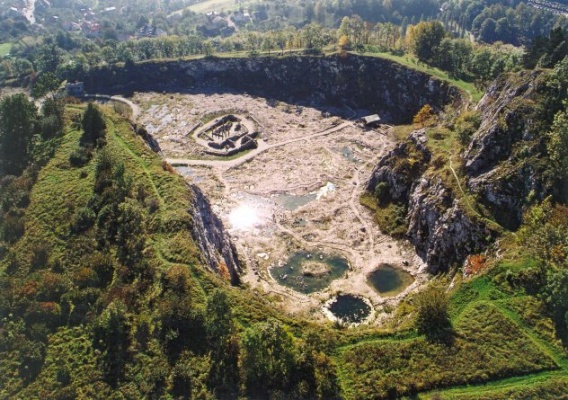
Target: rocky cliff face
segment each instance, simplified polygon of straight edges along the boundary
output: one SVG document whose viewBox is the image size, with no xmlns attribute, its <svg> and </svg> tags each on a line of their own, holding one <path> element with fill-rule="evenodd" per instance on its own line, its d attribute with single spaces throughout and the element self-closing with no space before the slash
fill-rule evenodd
<svg viewBox="0 0 568 400">
<path fill-rule="evenodd" d="M 450 266 L 463 263 L 467 256 L 482 251 L 491 242 L 493 234 L 484 223 L 473 218 L 464 212 L 462 205 L 442 183 L 439 179 L 422 177 L 413 186 L 408 207 L 408 225 L 407 236 L 415 248 L 417 253 L 427 264 L 430 272 L 434 273 L 447 270 Z"/>
<path fill-rule="evenodd" d="M 476 109 L 480 114 L 481 123 L 463 154 L 462 166 L 467 188 L 501 226 L 511 230 L 517 229 L 522 221 L 523 210 L 532 202 L 541 200 L 554 192 L 554 178 L 551 174 L 546 147 L 546 138 L 553 116 L 561 106 L 566 83 L 557 78 L 554 71 L 534 71 L 500 76 L 490 87 Z M 377 194 L 377 184 L 388 189 L 388 200 L 407 205 L 407 236 L 432 272 L 443 270 L 452 265 L 462 263 L 468 255 L 483 250 L 496 234 L 493 227 L 487 226 L 483 219 L 461 202 L 451 188 L 445 187 L 441 179 L 426 164 L 411 170 L 407 167 L 409 158 L 416 159 L 418 154 L 424 160 L 430 160 L 424 132 L 417 131 L 379 162 L 369 181 L 368 190 Z"/>
<path fill-rule="evenodd" d="M 431 159 L 431 155 L 425 145 L 426 140 L 425 129 L 412 132 L 407 141 L 399 144 L 378 162 L 372 173 L 367 185 L 367 190 L 374 193 L 378 185 L 382 182 L 384 188 L 388 190 L 387 194 L 384 198 L 386 201 L 407 204 L 410 197 L 411 190 L 416 180 L 423 173 Z"/>
<path fill-rule="evenodd" d="M 450 266 L 462 263 L 468 255 L 482 250 L 491 239 L 492 234 L 483 223 L 474 220 L 463 211 L 460 203 L 449 189 L 444 186 L 439 178 L 425 174 L 431 155 L 426 146 L 425 130 L 419 130 L 412 133 L 405 142 L 401 143 L 387 155 L 381 159 L 372 174 L 367 186 L 368 191 L 376 192 L 375 188 L 381 183 L 388 192 L 384 197 L 386 201 L 406 205 L 408 211 L 406 236 L 414 246 L 417 253 L 426 263 L 430 272 L 446 271 Z"/>
<path fill-rule="evenodd" d="M 189 185 L 191 192 L 192 190 L 194 200 L 192 209 L 189 210 L 193 218 L 192 236 L 199 248 L 206 264 L 214 271 L 219 273 L 221 268 L 226 268 L 231 280 L 231 284 L 238 284 L 240 280 L 239 273 L 241 272 L 236 249 L 225 230 L 221 221 L 212 211 L 209 202 L 199 188 L 194 185 Z"/>
<path fill-rule="evenodd" d="M 353 55 L 341 56 L 335 55 L 327 57 L 305 56 L 269 57 L 222 59 L 210 58 L 188 61 L 148 62 L 124 66 L 109 66 L 94 70 L 80 79 L 84 80 L 86 89 L 90 93 L 106 93 L 153 89 L 178 91 L 191 88 L 197 91 L 206 89 L 224 91 L 232 89 L 260 96 L 288 101 L 307 101 L 317 106 L 330 105 L 347 105 L 353 108 L 361 108 L 380 113 L 384 120 L 395 122 L 407 122 L 426 103 L 438 109 L 451 102 L 462 101 L 459 91 L 447 83 L 384 59 Z"/>
<path fill-rule="evenodd" d="M 528 200 L 541 200 L 552 192 L 551 182 L 547 175 L 547 158 L 544 134 L 548 131 L 555 110 L 549 106 L 550 87 L 546 83 L 548 76 L 542 70 L 502 76 L 491 85 L 477 108 L 481 115 L 482 123 L 472 140 L 464 155 L 465 171 L 468 177 L 468 189 L 475 194 L 491 213 L 496 221 L 508 229 L 515 229 L 521 224 L 523 209 Z"/>
</svg>

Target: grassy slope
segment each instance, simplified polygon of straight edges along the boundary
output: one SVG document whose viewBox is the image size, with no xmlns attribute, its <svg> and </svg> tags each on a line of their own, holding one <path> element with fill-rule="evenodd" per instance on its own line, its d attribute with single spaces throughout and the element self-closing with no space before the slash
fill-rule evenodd
<svg viewBox="0 0 568 400">
<path fill-rule="evenodd" d="M 9 53 L 10 53 L 12 46 L 12 44 L 10 43 L 3 43 L 1 44 L 0 45 L 0 57 L 3 57 Z"/>
<path fill-rule="evenodd" d="M 347 398 L 364 398 L 394 390 L 399 393 L 434 389 L 442 398 L 478 398 L 480 393 L 488 397 L 505 398 L 510 395 L 550 397 L 567 383 L 568 360 L 565 352 L 555 342 L 550 320 L 542 316 L 542 304 L 532 297 L 510 291 L 500 281 L 498 271 L 460 284 L 453 292 L 451 313 L 456 333 L 454 346 L 429 344 L 410 329 L 396 332 L 364 328 L 338 334 L 336 361 L 339 367 L 341 384 Z M 80 131 L 70 129 L 65 136 L 55 156 L 41 172 L 33 191 L 27 213 L 26 234 L 17 246 L 19 252 L 25 255 L 32 242 L 49 243 L 51 257 L 63 259 L 62 264 L 74 265 L 77 252 L 95 246 L 90 236 L 70 241 L 65 240 L 67 227 L 75 209 L 85 204 L 91 193 L 94 179 L 93 162 L 80 169 L 70 168 L 68 161 L 69 153 L 75 148 L 80 136 Z M 58 387 L 54 377 L 62 367 L 69 369 L 74 382 L 83 382 L 86 397 L 91 397 L 96 389 L 87 384 L 97 378 L 96 359 L 85 329 L 76 328 L 61 328 L 50 337 L 45 366 L 35 382 L 24 389 L 15 372 L 16 365 L 7 357 L 0 357 L 0 370 L 4 373 L 1 388 L 28 398 L 37 398 L 40 393 L 47 395 Z M 183 179 L 163 169 L 159 159 L 133 135 L 128 124 L 115 117 L 108 117 L 108 147 L 122 160 L 137 183 L 161 204 L 160 218 L 166 219 L 186 210 L 190 201 Z M 197 259 L 197 253 L 190 238 L 155 234 L 150 240 L 163 269 L 175 264 L 186 265 L 191 271 L 193 299 L 202 304 L 207 293 L 217 286 L 225 286 L 235 305 L 234 311 L 241 327 L 277 314 L 276 310 L 270 309 L 261 296 L 228 287 L 220 278 L 203 269 Z M 281 317 L 298 332 L 307 323 Z M 432 393 L 424 392 L 425 399 Z"/>
<path fill-rule="evenodd" d="M 556 398 L 568 382 L 568 356 L 554 337 L 554 329 L 550 320 L 545 315 L 543 304 L 532 296 L 509 291 L 500 274 L 509 268 L 502 266 L 488 274 L 459 284 L 451 299 L 451 314 L 455 333 L 452 345 L 431 343 L 410 333 L 405 337 L 386 335 L 379 338 L 368 335 L 367 339 L 361 338 L 359 343 L 349 343 L 339 347 L 337 355 L 341 380 L 346 398 L 370 398 L 374 396 L 407 395 L 418 392 L 420 398 L 429 398 L 434 394 L 443 398 L 506 398 L 525 397 Z"/>
<path fill-rule="evenodd" d="M 402 56 L 395 55 L 389 52 L 382 52 L 378 53 L 365 53 L 365 55 L 374 56 L 390 60 L 403 65 L 409 68 L 423 72 L 448 82 L 466 92 L 470 95 L 470 99 L 473 104 L 477 103 L 483 95 L 483 92 L 476 88 L 474 84 L 472 83 L 450 77 L 447 72 L 434 67 L 431 67 L 418 61 L 416 57 L 411 54 L 406 54 Z"/>
<path fill-rule="evenodd" d="M 76 210 L 86 205 L 92 194 L 94 179 L 94 160 L 81 168 L 74 168 L 69 165 L 69 155 L 77 146 L 81 133 L 78 129 L 67 129 L 54 156 L 40 172 L 30 196 L 30 203 L 26 211 L 26 232 L 13 249 L 22 258 L 21 266 L 33 258 L 32 249 L 39 243 L 46 245 L 51 265 L 57 260 L 61 274 L 72 281 L 81 267 L 88 266 L 88 255 L 95 252 L 97 246 L 94 236 L 88 232 L 82 235 L 69 235 L 69 226 Z M 5 353 L 0 347 L 0 398 L 10 398 L 17 395 L 23 398 L 37 398 L 52 394 L 63 387 L 57 381 L 57 374 L 62 368 L 70 371 L 74 388 L 79 387 L 84 398 L 104 397 L 108 387 L 99 387 L 103 392 L 97 394 L 97 386 L 93 383 L 102 378 L 97 366 L 97 356 L 92 347 L 89 328 L 81 325 L 73 327 L 61 327 L 49 337 L 45 362 L 41 372 L 33 382 L 26 386 L 18 374 L 18 355 Z M 156 198 L 160 204 L 160 209 L 154 216 L 150 224 L 177 218 L 181 215 L 187 215 L 191 199 L 183 178 L 162 168 L 161 160 L 144 145 L 141 139 L 134 135 L 129 123 L 110 113 L 107 117 L 107 148 L 123 162 L 135 185 L 144 188 L 150 198 Z M 147 257 L 155 258 L 154 265 L 159 266 L 159 273 L 178 263 L 190 269 L 191 297 L 196 306 L 204 305 L 206 295 L 218 287 L 225 287 L 234 305 L 233 311 L 239 325 L 247 327 L 250 323 L 276 315 L 263 298 L 239 289 L 230 287 L 226 281 L 205 269 L 198 258 L 198 252 L 189 233 L 169 235 L 162 233 L 153 233 L 147 240 L 150 250 Z M 26 268 L 16 274 L 34 279 L 34 273 Z M 155 282 L 156 287 L 146 295 L 150 298 L 159 292 L 159 282 Z M 82 111 L 79 107 L 69 107 L 69 113 L 78 113 Z M 297 325 L 294 321 L 289 321 L 291 326 Z M 0 268 L 0 274 L 6 273 Z"/>
</svg>

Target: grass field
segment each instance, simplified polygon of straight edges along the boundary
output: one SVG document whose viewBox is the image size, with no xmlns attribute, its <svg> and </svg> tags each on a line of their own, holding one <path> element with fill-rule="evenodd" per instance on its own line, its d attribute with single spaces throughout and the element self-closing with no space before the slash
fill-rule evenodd
<svg viewBox="0 0 568 400">
<path fill-rule="evenodd" d="M 3 57 L 10 53 L 12 46 L 12 44 L 10 43 L 4 43 L 0 44 L 0 57 Z"/>
<path fill-rule="evenodd" d="M 412 54 L 407 54 L 400 56 L 387 52 L 381 52 L 379 53 L 365 53 L 366 55 L 379 57 L 391 60 L 406 66 L 406 67 L 426 73 L 448 82 L 470 94 L 472 103 L 477 103 L 483 95 L 483 92 L 477 89 L 474 84 L 450 77 L 448 73 L 437 68 L 432 67 L 420 62 Z"/>
</svg>

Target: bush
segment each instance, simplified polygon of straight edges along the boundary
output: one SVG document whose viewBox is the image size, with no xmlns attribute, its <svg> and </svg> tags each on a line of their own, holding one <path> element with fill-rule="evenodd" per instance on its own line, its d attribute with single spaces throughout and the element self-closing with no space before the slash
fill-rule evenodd
<svg viewBox="0 0 568 400">
<path fill-rule="evenodd" d="M 421 334 L 425 334 L 428 339 L 443 339 L 448 337 L 452 333 L 452 328 L 448 310 L 449 304 L 449 300 L 444 288 L 438 285 L 433 285 L 418 294 L 415 299 L 417 309 L 416 324 L 417 329 Z"/>
<path fill-rule="evenodd" d="M 86 147 L 81 146 L 76 149 L 72 151 L 69 157 L 69 161 L 71 166 L 76 167 L 82 167 L 88 163 L 90 159 L 92 154 L 90 149 Z"/>
<path fill-rule="evenodd" d="M 375 186 L 374 191 L 374 195 L 377 199 L 378 200 L 380 205 L 384 205 L 390 200 L 388 183 L 384 182 L 380 182 Z"/>
<path fill-rule="evenodd" d="M 85 145 L 96 145 L 99 140 L 104 140 L 106 125 L 102 114 L 98 107 L 92 103 L 89 103 L 83 115 L 81 125 L 83 130 L 83 134 L 81 138 L 81 143 Z"/>
<path fill-rule="evenodd" d="M 73 220 L 71 230 L 74 233 L 80 233 L 85 231 L 94 225 L 96 218 L 96 214 L 91 208 L 87 207 L 81 207 L 76 213 Z"/>
<path fill-rule="evenodd" d="M 24 217 L 11 214 L 5 214 L 2 222 L 0 234 L 1 234 L 0 238 L 4 241 L 12 244 L 19 240 L 23 235 L 25 231 Z"/>
</svg>

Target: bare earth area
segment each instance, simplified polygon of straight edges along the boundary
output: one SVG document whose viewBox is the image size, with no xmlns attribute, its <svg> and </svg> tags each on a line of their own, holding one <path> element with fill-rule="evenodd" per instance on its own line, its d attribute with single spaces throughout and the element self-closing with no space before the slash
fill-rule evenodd
<svg viewBox="0 0 568 400">
<path fill-rule="evenodd" d="M 215 212 L 220 216 L 247 264 L 243 280 L 252 288 L 266 294 L 286 312 L 308 316 L 312 319 L 324 319 L 323 304 L 339 293 L 352 294 L 365 298 L 374 308 L 368 323 L 378 323 L 385 317 L 384 306 L 398 302 L 405 294 L 421 285 L 426 280 L 420 261 L 410 246 L 382 234 L 373 219 L 371 212 L 358 203 L 372 169 L 380 157 L 393 147 L 389 127 L 384 126 L 368 131 L 354 121 L 324 116 L 320 110 L 239 94 L 174 94 L 136 93 L 132 100 L 141 108 L 138 119 L 159 142 L 165 159 L 192 183 L 197 184 L 208 196 Z M 277 267 L 285 265 L 293 254 L 300 251 L 341 256 L 349 261 L 349 270 L 320 292 L 304 294 L 278 283 L 274 276 Z M 231 113 L 245 115 L 253 121 L 258 132 L 257 148 L 225 158 L 206 154 L 204 145 L 193 134 L 198 126 L 206 124 L 214 118 Z M 383 262 L 405 269 L 415 277 L 414 283 L 398 296 L 385 298 L 367 284 L 367 276 Z M 314 275 L 327 273 L 324 267 Z"/>
</svg>

